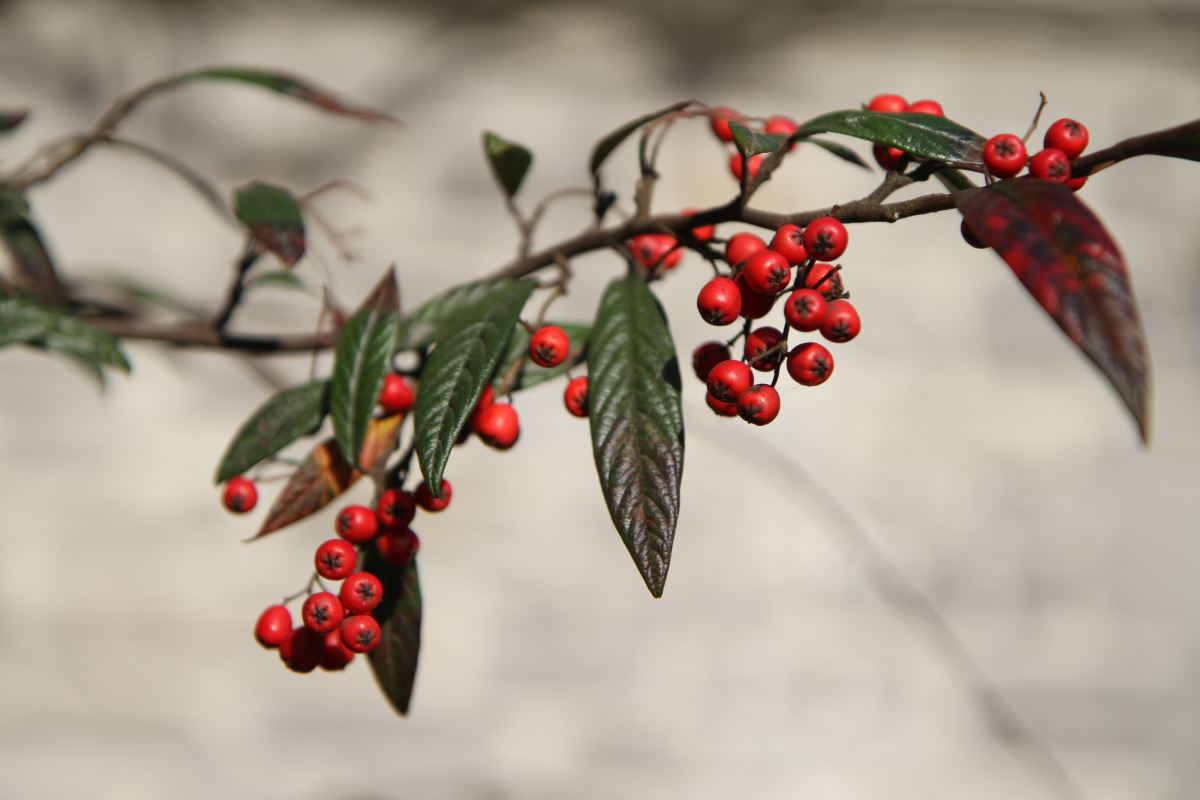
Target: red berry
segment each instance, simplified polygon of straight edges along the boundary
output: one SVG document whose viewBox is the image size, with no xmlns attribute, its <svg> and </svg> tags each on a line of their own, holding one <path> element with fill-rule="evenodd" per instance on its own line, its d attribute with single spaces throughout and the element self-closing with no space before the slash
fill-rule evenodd
<svg viewBox="0 0 1200 800">
<path fill-rule="evenodd" d="M 741 153 L 736 152 L 730 155 L 729 166 L 730 172 L 736 180 L 741 181 L 743 176 L 745 160 Z M 751 180 L 756 177 L 761 167 L 762 162 L 765 158 L 765 154 L 757 154 L 749 158 L 749 179 Z"/>
<path fill-rule="evenodd" d="M 418 487 L 415 495 L 418 505 L 427 511 L 435 512 L 443 510 L 449 505 L 452 495 L 452 487 L 448 480 L 443 479 L 440 488 L 441 497 L 435 498 L 429 486 L 423 481 Z"/>
<path fill-rule="evenodd" d="M 398 488 L 387 489 L 380 497 L 376 505 L 376 512 L 380 525 L 385 528 L 393 528 L 407 526 L 415 516 L 417 501 L 412 493 Z"/>
<path fill-rule="evenodd" d="M 569 413 L 576 417 L 587 417 L 588 378 L 584 376 L 571 379 L 568 383 L 564 392 L 564 404 Z"/>
<path fill-rule="evenodd" d="M 736 403 L 727 403 L 717 399 L 710 394 L 706 394 L 706 401 L 710 408 L 719 416 L 724 416 L 728 417 L 737 416 L 738 412 L 738 407 Z"/>
<path fill-rule="evenodd" d="M 780 398 L 777 391 L 771 386 L 766 384 L 758 384 L 750 388 L 739 396 L 737 403 L 738 414 L 746 421 L 756 425 L 765 425 L 777 418 L 780 408 Z"/>
<path fill-rule="evenodd" d="M 382 599 L 383 589 L 381 582 L 372 574 L 365 572 L 358 572 L 345 579 L 340 589 L 338 597 L 347 615 L 368 613 L 376 607 Z"/>
<path fill-rule="evenodd" d="M 344 610 L 338 597 L 328 592 L 319 592 L 308 597 L 305 601 L 302 608 L 302 618 L 305 626 L 318 633 L 326 633 L 339 626 L 344 616 Z"/>
<path fill-rule="evenodd" d="M 705 284 L 700 291 L 697 298 L 697 307 L 702 318 L 711 325 L 721 326 L 731 324 L 741 312 L 742 298 L 736 283 L 728 277 L 717 276 Z"/>
<path fill-rule="evenodd" d="M 771 249 L 766 249 L 757 252 L 750 256 L 742 273 L 747 286 L 760 294 L 777 294 L 787 287 L 791 277 L 791 270 L 787 258 Z"/>
<path fill-rule="evenodd" d="M 819 291 L 807 288 L 794 290 L 785 301 L 784 310 L 785 318 L 790 326 L 802 332 L 809 332 L 819 329 L 825 317 L 827 306 L 827 302 L 825 298 Z"/>
<path fill-rule="evenodd" d="M 342 580 L 354 572 L 357 559 L 357 552 L 354 546 L 349 542 L 341 538 L 327 540 L 317 548 L 314 559 L 317 573 L 322 577 L 331 580 Z"/>
<path fill-rule="evenodd" d="M 1078 191 L 1088 180 L 1087 176 L 1079 176 L 1081 177 L 1069 178 L 1064 184 L 1073 191 Z"/>
<path fill-rule="evenodd" d="M 708 224 L 710 225 L 699 226 L 691 229 L 690 233 L 696 239 L 700 241 L 708 241 L 712 239 L 715 234 L 715 224 Z M 698 213 L 698 209 L 694 208 L 686 208 L 681 211 L 681 216 L 686 218 L 693 216 Z"/>
<path fill-rule="evenodd" d="M 928 99 L 924 99 L 915 101 L 908 106 L 906 110 L 909 113 L 918 113 L 927 114 L 944 117 L 944 111 L 940 103 L 936 101 Z"/>
<path fill-rule="evenodd" d="M 557 366 L 566 360 L 570 347 L 569 337 L 562 328 L 554 325 L 546 325 L 541 327 L 532 334 L 529 344 L 529 354 L 531 359 L 540 366 L 549 368 Z"/>
<path fill-rule="evenodd" d="M 413 407 L 415 400 L 415 393 L 410 384 L 400 375 L 392 373 L 385 377 L 378 401 L 380 406 L 389 414 L 400 414 L 407 413 Z"/>
<path fill-rule="evenodd" d="M 994 136 L 986 142 L 983 152 L 984 161 L 989 171 L 996 177 L 1003 179 L 1012 177 L 1018 174 L 1025 165 L 1027 158 L 1026 148 L 1022 140 L 1014 134 L 1006 133 Z"/>
<path fill-rule="evenodd" d="M 747 361 L 753 369 L 764 372 L 773 371 L 783 358 L 784 353 L 782 349 L 775 350 L 771 355 L 763 356 L 769 351 L 777 347 L 783 340 L 783 334 L 774 327 L 764 326 L 753 330 L 746 338 L 744 348 L 744 354 Z"/>
<path fill-rule="evenodd" d="M 808 256 L 803 244 L 803 231 L 799 226 L 789 223 L 781 226 L 777 229 L 769 245 L 769 249 L 778 253 L 786 259 L 789 265 L 796 266 L 807 260 Z"/>
<path fill-rule="evenodd" d="M 635 260 L 644 268 L 648 270 L 659 267 L 670 268 L 677 265 L 682 254 L 681 250 L 675 249 L 677 244 L 676 239 L 668 234 L 643 234 L 633 238 L 630 242 L 629 246 Z"/>
<path fill-rule="evenodd" d="M 789 136 L 797 130 L 798 124 L 795 120 L 787 116 L 780 115 L 770 116 L 766 123 L 764 129 L 766 134 Z"/>
<path fill-rule="evenodd" d="M 820 328 L 822 335 L 831 342 L 840 343 L 848 342 L 857 336 L 862 328 L 859 316 L 853 305 L 848 300 L 838 299 L 828 303 L 825 318 Z"/>
<path fill-rule="evenodd" d="M 750 366 L 740 361 L 729 359 L 714 366 L 708 375 L 706 383 L 709 392 L 717 399 L 727 403 L 734 403 L 742 392 L 749 388 L 752 382 Z"/>
<path fill-rule="evenodd" d="M 805 280 L 805 287 L 820 291 L 828 301 L 834 299 L 844 292 L 844 285 L 841 279 L 841 271 L 837 266 L 826 263 L 816 263 L 810 269 Z"/>
<path fill-rule="evenodd" d="M 1044 146 L 1048 148 L 1055 148 L 1063 151 L 1069 159 L 1073 160 L 1083 152 L 1089 142 L 1089 134 L 1087 128 L 1081 123 L 1068 117 L 1056 121 L 1048 129 L 1044 138 Z"/>
<path fill-rule="evenodd" d="M 893 94 L 881 94 L 874 97 L 867 106 L 867 110 L 884 113 L 900 113 L 907 110 L 908 104 L 905 98 L 899 95 Z"/>
<path fill-rule="evenodd" d="M 285 606 L 277 604 L 267 607 L 258 618 L 255 629 L 255 636 L 258 642 L 265 648 L 276 648 L 282 645 L 291 634 L 292 626 L 291 614 Z"/>
<path fill-rule="evenodd" d="M 709 341 L 698 346 L 693 352 L 692 363 L 695 374 L 702 382 L 706 382 L 709 372 L 718 364 L 730 358 L 730 351 L 728 346 L 721 342 Z"/>
<path fill-rule="evenodd" d="M 903 159 L 906 154 L 902 149 L 877 144 L 872 147 L 873 156 L 881 168 L 888 170 L 895 170 L 899 168 Z"/>
<path fill-rule="evenodd" d="M 288 668 L 294 672 L 303 673 L 312 672 L 317 666 L 320 660 L 324 642 L 324 636 L 304 626 L 298 626 L 292 630 L 286 641 L 281 644 L 279 648 L 280 657 Z"/>
<path fill-rule="evenodd" d="M 1033 177 L 1053 182 L 1064 183 L 1070 178 L 1071 172 L 1070 160 L 1062 150 L 1055 148 L 1047 148 L 1034 155 L 1029 162 L 1030 173 Z"/>
<path fill-rule="evenodd" d="M 353 505 L 343 508 L 339 513 L 335 522 L 335 532 L 350 543 L 359 544 L 369 541 L 376 535 L 378 528 L 378 522 L 374 511 L 364 506 L 358 505 Z"/>
<path fill-rule="evenodd" d="M 729 125 L 730 120 L 739 122 L 743 119 L 741 114 L 733 109 L 724 106 L 711 109 L 710 124 L 711 130 L 721 141 L 728 142 L 733 141 L 733 134 Z"/>
<path fill-rule="evenodd" d="M 834 260 L 841 256 L 845 251 L 848 244 L 848 233 L 842 223 L 833 217 L 822 217 L 813 221 L 804 229 L 803 242 L 808 255 L 813 258 L 824 260 Z"/>
<path fill-rule="evenodd" d="M 505 450 L 511 448 L 517 441 L 520 433 L 519 418 L 515 407 L 507 403 L 495 403 L 480 414 L 475 427 L 475 433 L 488 445 L 499 450 Z"/>
<path fill-rule="evenodd" d="M 966 217 L 962 219 L 960 226 L 960 233 L 963 239 L 972 247 L 979 249 L 983 249 L 988 248 L 986 244 L 976 236 L 967 223 Z"/>
<path fill-rule="evenodd" d="M 251 511 L 257 503 L 257 490 L 253 481 L 241 476 L 230 479 L 226 484 L 223 494 L 223 503 L 226 509 L 234 513 L 245 513 Z"/>
<path fill-rule="evenodd" d="M 493 404 L 495 400 L 494 388 L 490 384 L 485 386 L 480 395 L 473 410 L 469 423 L 473 431 L 478 417 L 484 409 Z"/>
<path fill-rule="evenodd" d="M 325 636 L 319 665 L 322 670 L 329 671 L 336 671 L 344 669 L 354 658 L 355 653 L 347 648 L 341 640 L 340 627 L 330 631 Z"/>
<path fill-rule="evenodd" d="M 756 252 L 766 249 L 767 245 L 761 238 L 754 234 L 742 232 L 731 237 L 726 244 L 725 251 L 725 259 L 731 267 L 736 267 L 745 261 Z"/>
<path fill-rule="evenodd" d="M 747 285 L 744 276 L 739 274 L 735 280 L 742 298 L 741 316 L 746 319 L 758 319 L 769 313 L 775 302 L 777 295 L 773 294 L 766 295 L 756 292 Z"/>
<path fill-rule="evenodd" d="M 826 381 L 833 372 L 834 364 L 833 358 L 827 349 L 819 343 L 807 342 L 797 346 L 789 353 L 786 364 L 789 375 L 798 383 L 807 386 L 816 386 Z"/>
<path fill-rule="evenodd" d="M 404 529 L 385 532 L 376 539 L 377 550 L 386 562 L 394 566 L 401 566 L 408 563 L 419 551 L 420 541 L 416 533 L 405 527 Z"/>
<path fill-rule="evenodd" d="M 349 650 L 355 653 L 366 653 L 371 651 L 379 645 L 381 637 L 381 630 L 377 621 L 371 616 L 364 614 L 357 614 L 348 617 L 344 620 L 340 628 L 340 636 L 342 641 Z"/>
</svg>

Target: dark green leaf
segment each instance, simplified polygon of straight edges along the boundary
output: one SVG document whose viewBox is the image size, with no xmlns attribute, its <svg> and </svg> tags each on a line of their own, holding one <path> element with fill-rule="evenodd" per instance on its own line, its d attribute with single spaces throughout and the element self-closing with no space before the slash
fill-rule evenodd
<svg viewBox="0 0 1200 800">
<path fill-rule="evenodd" d="M 589 377 L 588 406 L 595 461 L 601 485 L 613 522 L 653 596 L 662 594 L 668 570 L 678 513 L 684 450 L 680 376 L 674 345 L 663 310 L 645 283 L 634 275 L 611 282 L 601 300 L 588 348 Z"/>
<path fill-rule="evenodd" d="M 302 210 L 296 197 L 287 189 L 262 182 L 253 182 L 238 189 L 235 194 L 235 213 L 237 218 L 249 231 L 260 247 L 274 254 L 288 267 L 295 265 L 305 253 L 305 229 Z"/>
<path fill-rule="evenodd" d="M 0 184 L 0 236 L 10 256 L 16 270 L 16 282 L 45 304 L 58 306 L 62 305 L 64 296 L 51 257 L 30 215 L 29 207 L 21 193 L 9 185 Z"/>
<path fill-rule="evenodd" d="M 319 380 L 282 391 L 269 398 L 239 429 L 222 458 L 214 480 L 219 483 L 242 474 L 265 459 L 274 455 L 302 436 L 314 433 L 319 427 L 326 414 L 329 384 L 328 380 Z"/>
<path fill-rule="evenodd" d="M 307 291 L 305 284 L 294 272 L 283 270 L 272 270 L 254 276 L 247 282 L 247 286 L 264 287 L 274 287 Z"/>
<path fill-rule="evenodd" d="M 850 148 L 840 143 L 818 138 L 808 138 L 801 141 L 815 145 L 838 157 L 845 161 L 863 168 L 870 170 L 870 166 L 864 161 L 860 155 Z"/>
<path fill-rule="evenodd" d="M 1200 119 L 1179 126 L 1124 140 L 1110 148 L 1083 156 L 1073 163 L 1072 174 L 1076 176 L 1090 175 L 1126 159 L 1142 155 L 1158 155 L 1200 162 Z"/>
<path fill-rule="evenodd" d="M 183 180 L 223 219 L 232 219 L 232 213 L 219 192 L 213 184 L 186 164 L 173 156 L 141 143 L 110 136 L 103 141 L 110 145 L 139 155 L 163 167 Z"/>
<path fill-rule="evenodd" d="M 680 111 L 693 103 L 689 100 L 679 102 L 637 118 L 619 127 L 601 139 L 593 148 L 589 162 L 589 171 L 595 175 L 609 155 L 630 135 L 644 125 L 654 121 L 668 114 Z"/>
<path fill-rule="evenodd" d="M 901 149 L 914 157 L 945 162 L 957 166 L 982 167 L 982 149 L 986 141 L 976 133 L 948 119 L 930 114 L 904 113 L 892 114 L 860 110 L 850 110 L 829 113 L 806 122 L 792 135 L 796 139 L 819 133 L 838 133 Z"/>
<path fill-rule="evenodd" d="M 729 127 L 732 132 L 735 144 L 740 153 L 747 159 L 758 154 L 773 152 L 784 142 L 787 137 L 776 134 L 768 134 L 752 131 L 739 123 L 730 120 Z"/>
<path fill-rule="evenodd" d="M 351 462 L 359 453 L 395 350 L 395 341 L 398 293 L 394 271 L 390 268 L 367 301 L 346 323 L 336 346 L 330 397 L 330 407 L 335 436 L 344 456 Z"/>
<path fill-rule="evenodd" d="M 451 451 L 475 404 L 504 352 L 522 308 L 535 287 L 534 281 L 504 279 L 492 283 L 487 301 L 470 307 L 443 326 L 433 351 L 425 365 L 414 411 L 414 440 L 421 470 L 431 489 L 440 489 L 442 476 Z"/>
<path fill-rule="evenodd" d="M 972 233 L 1002 257 L 1025 287 L 1079 349 L 1099 368 L 1116 390 L 1133 417 L 1145 442 L 1149 426 L 1149 358 L 1128 271 L 1118 248 L 1097 218 L 1064 185 L 1029 179 L 999 181 L 988 187 L 956 192 L 956 203 Z"/>
<path fill-rule="evenodd" d="M 387 563 L 373 546 L 365 550 L 364 570 L 378 577 L 383 587 L 383 599 L 372 613 L 381 626 L 381 642 L 367 657 L 379 686 L 396 712 L 404 716 L 409 709 L 420 649 L 422 602 L 417 564 L 415 558 L 403 566 L 394 566 Z"/>
<path fill-rule="evenodd" d="M 0 134 L 7 133 L 15 129 L 22 124 L 29 114 L 28 110 L 4 110 L 0 109 Z"/>
<path fill-rule="evenodd" d="M 13 344 L 26 343 L 34 343 L 50 333 L 53 328 L 56 316 L 41 306 L 19 299 L 0 299 L 0 347 Z"/>
<path fill-rule="evenodd" d="M 437 338 L 440 327 L 456 316 L 470 312 L 474 307 L 489 304 L 497 285 L 495 281 L 479 281 L 453 287 L 436 296 L 407 314 L 400 321 L 397 331 L 397 349 L 412 349 L 426 347 Z"/>
<path fill-rule="evenodd" d="M 503 139 L 490 131 L 484 131 L 483 136 L 483 146 L 494 176 L 508 197 L 512 197 L 518 191 L 532 160 L 532 154 L 528 149 L 518 144 Z"/>
<path fill-rule="evenodd" d="M 130 365 L 120 346 L 119 340 L 107 333 L 70 315 L 18 298 L 0 300 L 0 346 L 19 343 L 24 343 L 52 352 L 64 354 L 82 363 L 93 365 L 92 374 L 101 366 L 111 366 L 129 373 Z"/>
<path fill-rule="evenodd" d="M 570 352 L 566 360 L 557 367 L 547 368 L 539 366 L 526 358 L 510 388 L 513 391 L 529 388 L 563 375 L 586 359 L 586 347 L 591 328 L 585 324 L 559 322 L 554 324 L 562 328 L 570 340 Z M 527 355 L 530 335 L 522 326 L 516 326 L 509 341 L 507 351 L 497 366 L 492 384 L 494 389 L 500 389 L 507 374 L 517 362 Z"/>
<path fill-rule="evenodd" d="M 252 68 L 234 67 L 215 67 L 201 69 L 176 76 L 153 86 L 152 90 L 157 91 L 193 81 L 206 80 L 233 81 L 252 85 L 295 98 L 328 112 L 372 122 L 395 122 L 394 118 L 387 114 L 370 108 L 348 104 L 327 91 L 299 78 L 283 73 Z"/>
</svg>

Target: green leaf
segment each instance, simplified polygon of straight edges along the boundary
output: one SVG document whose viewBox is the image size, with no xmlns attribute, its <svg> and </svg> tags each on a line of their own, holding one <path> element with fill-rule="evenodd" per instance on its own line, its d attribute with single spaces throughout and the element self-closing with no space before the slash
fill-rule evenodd
<svg viewBox="0 0 1200 800">
<path fill-rule="evenodd" d="M 328 380 L 320 380 L 284 390 L 272 396 L 242 425 L 227 448 L 218 468 L 214 481 L 220 483 L 244 473 L 265 459 L 271 457 L 302 436 L 314 433 L 319 427 L 326 414 L 329 384 Z"/>
<path fill-rule="evenodd" d="M 35 343 L 51 332 L 54 324 L 55 315 L 39 305 L 17 298 L 0 300 L 0 347 L 21 343 Z"/>
<path fill-rule="evenodd" d="M 469 312 L 477 306 L 487 305 L 491 300 L 497 285 L 496 281 L 486 280 L 463 284 L 446 290 L 405 315 L 400 321 L 397 328 L 397 349 L 414 349 L 426 347 L 437 338 L 439 329 L 449 320 Z"/>
<path fill-rule="evenodd" d="M 1001 256 L 1031 295 L 1089 360 L 1105 375 L 1135 420 L 1143 441 L 1149 436 L 1149 357 L 1127 267 L 1114 241 L 1091 211 L 1064 185 L 1038 180 L 1022 179 L 1000 181 L 989 186 L 956 192 L 955 201 L 972 233 Z"/>
<path fill-rule="evenodd" d="M 299 78 L 280 72 L 251 68 L 226 66 L 205 68 L 185 73 L 153 85 L 146 93 L 170 88 L 193 81 L 232 81 L 252 85 L 295 98 L 327 112 L 371 122 L 396 122 L 392 116 L 376 110 L 346 103 L 328 91 Z"/>
<path fill-rule="evenodd" d="M 828 113 L 806 122 L 793 134 L 793 138 L 802 138 L 818 133 L 838 133 L 901 149 L 914 157 L 945 162 L 952 165 L 982 168 L 982 151 L 985 141 L 980 135 L 948 119 L 931 114 L 905 113 L 892 114 L 860 110 L 849 110 Z"/>
<path fill-rule="evenodd" d="M 570 341 L 570 352 L 566 360 L 558 366 L 549 368 L 539 366 L 526 357 L 531 334 L 520 325 L 515 328 L 509 341 L 507 351 L 497 366 L 492 383 L 494 389 L 500 388 L 509 370 L 513 368 L 517 361 L 524 358 L 524 362 L 510 388 L 513 391 L 530 388 L 565 374 L 585 360 L 587 344 L 591 329 L 587 324 L 558 322 L 546 324 L 554 324 L 563 329 Z"/>
<path fill-rule="evenodd" d="M 253 286 L 263 288 L 272 287 L 307 291 L 306 284 L 293 272 L 282 270 L 272 270 L 254 276 L 247 282 L 247 286 Z"/>
<path fill-rule="evenodd" d="M 868 170 L 872 169 L 860 155 L 850 148 L 840 143 L 818 138 L 808 138 L 801 141 L 813 144 L 840 158 L 845 161 Z"/>
<path fill-rule="evenodd" d="M 414 441 L 421 470 L 430 488 L 438 491 L 450 452 L 506 347 L 522 308 L 535 287 L 535 281 L 505 279 L 492 283 L 487 301 L 468 308 L 441 327 L 435 347 L 425 365 L 414 411 Z"/>
<path fill-rule="evenodd" d="M 16 282 L 45 304 L 58 306 L 62 305 L 64 296 L 56 274 L 53 261 L 30 214 L 30 210 L 24 196 L 12 186 L 0 182 L 0 238 L 9 254 L 16 270 Z"/>
<path fill-rule="evenodd" d="M 597 473 L 613 521 L 652 595 L 660 597 L 664 589 L 678 516 L 684 445 L 679 365 L 664 312 L 647 285 L 635 275 L 612 281 L 601 300 L 589 345 L 589 418 Z"/>
<path fill-rule="evenodd" d="M 394 271 L 390 268 L 367 301 L 346 323 L 336 346 L 330 396 L 330 406 L 335 436 L 344 456 L 352 463 L 362 449 L 362 444 L 395 350 L 395 341 L 398 293 Z"/>
<path fill-rule="evenodd" d="M 261 182 L 252 182 L 235 191 L 235 213 L 238 220 L 247 228 L 258 245 L 265 250 L 274 254 L 288 267 L 294 266 L 305 253 L 305 229 L 302 211 L 299 202 L 291 192 L 281 187 Z"/>
<path fill-rule="evenodd" d="M 516 194 L 532 161 L 532 154 L 528 149 L 516 143 L 508 141 L 489 131 L 484 131 L 483 136 L 483 146 L 494 176 L 509 198 Z"/>
<path fill-rule="evenodd" d="M 1179 126 L 1124 140 L 1103 151 L 1084 155 L 1072 164 L 1072 174 L 1077 177 L 1090 175 L 1129 158 L 1144 155 L 1157 155 L 1195 161 L 1200 161 L 1200 119 Z"/>
<path fill-rule="evenodd" d="M 22 124 L 29 115 L 29 111 L 24 109 L 16 110 L 6 110 L 0 109 L 0 134 L 5 134 L 10 132 Z"/>
<path fill-rule="evenodd" d="M 417 564 L 415 557 L 403 566 L 389 565 L 379 554 L 375 547 L 365 549 L 364 570 L 378 577 L 383 587 L 383 599 L 372 613 L 381 626 L 381 642 L 367 657 L 378 684 L 394 710 L 403 716 L 408 713 L 415 678 L 420 647 L 422 608 L 422 601 Z"/>
<path fill-rule="evenodd" d="M 23 343 L 48 351 L 66 355 L 84 364 L 93 365 L 89 370 L 94 376 L 100 366 L 111 366 L 128 373 L 130 366 L 117 338 L 70 315 L 18 298 L 0 300 L 0 346 Z"/>
<path fill-rule="evenodd" d="M 740 153 L 747 159 L 755 155 L 772 152 L 777 149 L 788 138 L 778 134 L 768 134 L 752 131 L 739 123 L 730 120 L 729 126 L 732 132 L 735 144 Z"/>
<path fill-rule="evenodd" d="M 644 115 L 626 123 L 608 134 L 594 145 L 589 161 L 589 171 L 595 176 L 607 157 L 630 135 L 644 125 L 654 121 L 666 115 L 683 109 L 693 103 L 689 100 L 675 103 L 651 113 Z"/>
</svg>

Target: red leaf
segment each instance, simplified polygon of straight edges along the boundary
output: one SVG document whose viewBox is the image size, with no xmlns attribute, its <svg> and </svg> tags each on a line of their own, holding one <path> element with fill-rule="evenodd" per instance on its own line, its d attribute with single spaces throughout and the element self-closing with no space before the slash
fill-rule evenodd
<svg viewBox="0 0 1200 800">
<path fill-rule="evenodd" d="M 1134 418 L 1144 442 L 1149 436 L 1149 362 L 1144 335 L 1125 263 L 1117 247 L 1098 219 L 1065 186 L 1036 179 L 1005 180 L 987 187 L 957 192 L 956 203 L 972 232 L 1003 258 L 1026 288 L 1079 349 L 1099 368 L 1112 384 Z"/>
</svg>

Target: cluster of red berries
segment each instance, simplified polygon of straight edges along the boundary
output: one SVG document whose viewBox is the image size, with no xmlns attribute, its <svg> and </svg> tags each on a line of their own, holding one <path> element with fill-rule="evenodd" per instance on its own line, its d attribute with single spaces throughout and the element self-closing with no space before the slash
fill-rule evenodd
<svg viewBox="0 0 1200 800">
<path fill-rule="evenodd" d="M 848 299 L 841 276 L 841 267 L 832 263 L 845 252 L 849 236 L 843 224 L 831 216 L 813 220 L 805 229 L 790 223 L 777 229 L 770 243 L 751 233 L 737 233 L 726 242 L 724 257 L 731 269 L 731 276 L 717 275 L 702 287 L 696 300 L 699 313 L 707 323 L 717 326 L 730 325 L 740 317 L 744 320 L 743 332 L 726 343 L 712 341 L 701 344 L 693 353 L 693 367 L 698 378 L 707 384 L 707 403 L 719 416 L 740 416 L 751 424 L 764 425 L 774 420 L 780 411 L 780 399 L 774 385 L 782 365 L 799 385 L 817 386 L 829 378 L 835 365 L 831 353 L 819 342 L 807 341 L 788 349 L 788 334 L 792 329 L 807 333 L 819 331 L 829 342 L 844 343 L 856 337 L 862 328 L 859 315 Z M 751 329 L 751 322 L 765 317 L 785 292 L 782 329 L 766 325 Z M 745 335 L 742 359 L 732 359 L 729 346 Z M 754 384 L 752 370 L 776 374 L 771 383 Z"/>
<path fill-rule="evenodd" d="M 716 107 L 711 110 L 710 126 L 713 133 L 721 142 L 732 143 L 734 138 L 730 122 L 746 124 L 747 119 L 736 110 L 726 107 Z M 737 149 L 732 149 L 729 158 L 729 169 L 732 176 L 740 182 L 745 174 L 751 179 L 756 177 L 766 154 L 758 154 L 746 159 Z M 763 130 L 766 134 L 789 136 L 797 130 L 799 124 L 790 117 L 779 115 L 768 117 L 763 126 Z"/>
<path fill-rule="evenodd" d="M 1089 141 L 1088 130 L 1083 124 L 1073 119 L 1065 118 L 1056 121 L 1048 129 L 1043 139 L 1044 149 L 1030 157 L 1027 152 L 1024 140 L 1014 134 L 1004 133 L 994 136 L 986 143 L 983 153 L 984 163 L 993 177 L 1003 179 L 1015 177 L 1028 165 L 1029 174 L 1035 178 L 1064 184 L 1073 190 L 1079 190 L 1088 179 L 1084 176 L 1071 178 L 1071 161 L 1081 155 Z"/>
<path fill-rule="evenodd" d="M 866 106 L 866 110 L 882 113 L 918 113 L 944 117 L 943 107 L 937 101 L 929 99 L 918 100 L 910 103 L 902 96 L 895 94 L 881 94 L 874 97 Z M 878 144 L 873 146 L 873 155 L 878 164 L 886 170 L 895 170 L 902 167 L 907 154 L 901 149 Z"/>
</svg>

